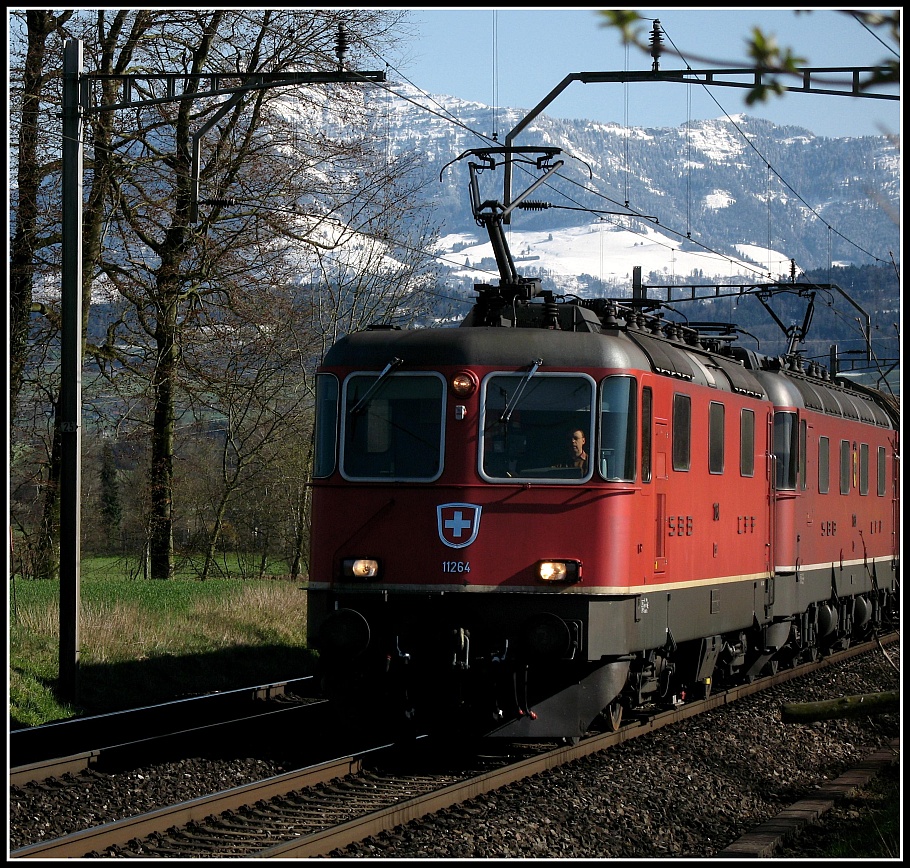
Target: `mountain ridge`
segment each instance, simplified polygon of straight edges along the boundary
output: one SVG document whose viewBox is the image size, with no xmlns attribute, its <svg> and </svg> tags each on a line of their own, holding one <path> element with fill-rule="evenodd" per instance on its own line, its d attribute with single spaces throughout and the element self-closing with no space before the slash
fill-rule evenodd
<svg viewBox="0 0 910 868">
<path fill-rule="evenodd" d="M 743 247 L 773 251 L 775 258 L 795 261 L 801 269 L 889 260 L 892 251 L 899 248 L 900 168 L 898 147 L 886 136 L 823 138 L 802 127 L 782 126 L 742 113 L 708 120 L 691 121 L 677 127 L 629 127 L 585 119 L 565 120 L 539 114 L 515 140 L 515 145 L 560 147 L 565 163 L 558 181 L 546 184 L 554 207 L 542 213 L 516 215 L 513 230 L 558 232 L 573 226 L 593 226 L 599 211 L 611 211 L 648 229 L 660 231 L 682 250 L 711 250 L 739 261 Z M 377 122 L 377 132 L 387 136 L 391 153 L 419 150 L 429 183 L 428 200 L 434 205 L 444 238 L 478 233 L 466 196 L 467 172 L 463 163 L 444 169 L 470 148 L 503 146 L 500 140 L 527 115 L 523 109 L 491 107 L 445 95 L 426 95 L 414 88 L 398 87 L 401 96 L 389 98 Z M 504 193 L 493 184 L 493 195 L 501 200 Z M 517 170 L 513 190 L 521 189 Z M 494 140 L 488 129 L 502 129 Z"/>
</svg>

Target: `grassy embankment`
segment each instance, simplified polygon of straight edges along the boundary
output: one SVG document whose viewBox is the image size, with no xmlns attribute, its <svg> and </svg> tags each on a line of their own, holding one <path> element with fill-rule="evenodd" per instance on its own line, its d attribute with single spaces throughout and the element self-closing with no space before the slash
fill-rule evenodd
<svg viewBox="0 0 910 868">
<path fill-rule="evenodd" d="M 93 559 L 84 561 L 81 570 L 80 654 L 77 707 L 60 703 L 55 695 L 59 652 L 59 585 L 55 582 L 24 580 L 15 575 L 10 583 L 9 612 L 9 672 L 10 726 L 16 727 L 168 701 L 179 697 L 304 676 L 313 670 L 313 655 L 306 647 L 306 596 L 301 583 L 280 579 L 214 579 L 204 582 L 188 577 L 165 582 L 120 577 L 113 560 Z"/>
</svg>

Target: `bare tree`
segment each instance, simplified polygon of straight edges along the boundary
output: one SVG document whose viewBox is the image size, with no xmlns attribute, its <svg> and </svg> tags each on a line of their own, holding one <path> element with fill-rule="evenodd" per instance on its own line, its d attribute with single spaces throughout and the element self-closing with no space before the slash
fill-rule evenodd
<svg viewBox="0 0 910 868">
<path fill-rule="evenodd" d="M 401 218 L 414 203 L 400 177 L 408 165 L 388 159 L 384 142 L 369 122 L 371 104 L 362 86 L 259 90 L 244 98 L 203 138 L 201 184 L 204 199 L 238 204 L 205 206 L 198 223 L 192 222 L 192 133 L 223 103 L 201 91 L 196 99 L 91 113 L 87 169 L 91 174 L 84 224 L 83 310 L 87 319 L 96 294 L 106 293 L 105 323 L 96 320 L 91 332 L 105 337 L 86 342 L 90 386 L 86 400 L 91 407 L 94 387 L 101 384 L 119 416 L 110 423 L 131 435 L 135 425 L 147 425 L 150 456 L 148 538 L 152 576 L 166 579 L 173 571 L 174 460 L 177 416 L 193 405 L 194 373 L 185 363 L 188 347 L 198 358 L 192 324 L 202 319 L 241 331 L 244 323 L 256 328 L 255 306 L 241 302 L 293 284 L 289 275 L 308 265 L 306 251 L 318 251 L 326 271 L 337 272 L 353 230 L 333 231 L 339 225 L 370 233 L 381 215 L 387 219 L 385 245 L 401 240 L 402 230 L 384 210 L 393 207 Z M 58 59 L 64 35 L 86 38 L 87 67 L 93 71 L 143 73 L 246 73 L 336 69 L 343 58 L 355 69 L 359 47 L 389 45 L 403 11 L 375 9 L 299 10 L 135 10 L 76 12 L 54 36 Z M 36 176 L 44 185 L 44 209 L 50 216 L 41 242 L 52 252 L 59 241 L 59 204 L 46 194 L 60 166 L 53 159 L 42 162 Z M 60 81 L 49 78 L 38 92 L 45 113 L 58 97 Z M 394 315 L 403 316 L 400 300 L 416 299 L 412 282 L 403 281 Z M 116 81 L 99 84 L 98 102 L 114 100 Z M 47 450 L 48 480 L 60 475 L 52 443 Z M 387 269 L 372 285 L 390 287 L 397 273 Z M 339 24 L 345 27 L 348 56 L 339 56 Z M 46 485 L 45 510 L 54 513 L 53 483 Z M 47 258 L 47 272 L 60 274 L 55 252 Z M 25 265 L 19 272 L 26 287 L 35 281 Z M 52 148 L 52 126 L 39 127 Z M 35 242 L 27 250 L 40 262 Z M 46 398 L 56 401 L 56 389 L 48 389 Z"/>
<path fill-rule="evenodd" d="M 18 147 L 14 155 L 18 181 L 14 203 L 16 226 L 11 246 L 10 279 L 10 319 L 11 329 L 10 384 L 11 413 L 15 418 L 28 357 L 35 343 L 27 340 L 36 280 L 51 284 L 59 273 L 60 218 L 59 183 L 52 183 L 60 171 L 59 142 L 52 144 L 53 114 L 60 104 L 60 75 L 63 41 L 72 26 L 89 38 L 101 72 L 123 71 L 129 64 L 136 45 L 150 26 L 151 16 L 144 12 L 118 12 L 109 28 L 104 10 L 94 19 L 77 17 L 72 11 L 55 16 L 45 10 L 20 12 L 12 19 L 21 29 L 18 40 L 13 40 L 15 61 L 11 64 L 12 80 L 22 85 L 13 89 L 21 110 L 13 119 L 19 124 Z M 96 159 L 87 161 L 92 180 L 83 225 L 83 337 L 90 310 L 92 279 L 98 265 L 104 216 L 102 205 L 111 184 L 109 165 L 110 126 L 100 114 L 93 128 Z M 42 518 L 35 548 L 36 576 L 55 577 L 58 567 L 60 448 L 60 432 L 55 420 L 45 471 Z M 59 336 L 59 309 L 55 303 L 38 303 L 54 330 L 41 332 L 47 341 Z M 47 395 L 56 420 L 59 408 L 58 388 L 48 388 Z M 130 17 L 133 23 L 122 47 L 117 47 Z M 102 99 L 112 100 L 115 94 L 107 87 Z M 46 372 L 46 366 L 40 367 L 39 376 Z"/>
<path fill-rule="evenodd" d="M 300 120 L 329 110 L 321 95 L 312 88 L 289 95 L 264 89 L 239 102 L 204 139 L 201 184 L 211 200 L 240 202 L 239 208 L 218 204 L 203 212 L 197 225 L 192 222 L 191 150 L 193 126 L 221 104 L 201 94 L 198 100 L 154 107 L 137 118 L 137 132 L 121 143 L 119 173 L 102 271 L 105 279 L 130 305 L 135 327 L 132 336 L 144 354 L 141 362 L 149 375 L 151 408 L 150 525 L 151 576 L 166 579 L 173 571 L 173 491 L 176 412 L 188 384 L 182 377 L 182 356 L 187 318 L 209 307 L 224 323 L 234 319 L 240 296 L 285 283 L 288 269 L 299 260 L 301 246 L 340 249 L 349 234 L 326 241 L 321 230 L 325 223 L 367 222 L 383 204 L 376 192 L 378 177 L 391 184 L 395 180 L 388 170 L 378 175 L 376 138 L 368 134 L 363 90 L 333 88 L 330 116 L 352 118 L 343 134 L 330 135 L 320 123 L 301 124 Z M 285 71 L 306 64 L 324 68 L 337 63 L 336 36 L 339 23 L 351 31 L 377 28 L 385 19 L 380 10 L 242 12 L 218 10 L 210 13 L 175 12 L 168 31 L 169 46 L 181 45 L 187 73 Z M 117 342 L 121 333 L 114 328 L 98 357 L 119 360 Z"/>
<path fill-rule="evenodd" d="M 73 12 L 64 12 L 57 16 L 46 10 L 26 10 L 24 26 L 24 54 L 21 58 L 21 88 L 11 96 L 18 100 L 19 110 L 12 132 L 17 131 L 16 184 L 11 190 L 14 219 L 14 230 L 10 248 L 10 403 L 11 416 L 15 414 L 28 352 L 28 336 L 37 266 L 36 259 L 39 250 L 50 242 L 39 227 L 39 189 L 48 171 L 42 151 L 40 133 L 45 117 L 42 107 L 48 76 L 46 62 L 48 36 L 62 28 Z"/>
</svg>

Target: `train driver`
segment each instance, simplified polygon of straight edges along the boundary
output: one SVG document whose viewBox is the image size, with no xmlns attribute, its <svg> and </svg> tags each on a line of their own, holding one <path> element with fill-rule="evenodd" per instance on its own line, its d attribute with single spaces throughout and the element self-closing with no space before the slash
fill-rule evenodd
<svg viewBox="0 0 910 868">
<path fill-rule="evenodd" d="M 586 438 L 584 433 L 581 429 L 577 429 L 572 432 L 570 442 L 570 446 L 572 458 L 570 466 L 579 468 L 582 476 L 587 472 L 587 465 L 588 457 L 586 451 Z"/>
</svg>

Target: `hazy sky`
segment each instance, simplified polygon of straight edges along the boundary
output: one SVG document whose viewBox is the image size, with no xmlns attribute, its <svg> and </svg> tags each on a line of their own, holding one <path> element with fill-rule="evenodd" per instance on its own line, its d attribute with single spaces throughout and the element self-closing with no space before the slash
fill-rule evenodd
<svg viewBox="0 0 910 868">
<path fill-rule="evenodd" d="M 409 46 L 409 60 L 397 68 L 415 86 L 430 93 L 451 95 L 497 107 L 534 108 L 571 72 L 649 70 L 652 58 L 636 48 L 622 46 L 618 30 L 602 26 L 596 7 L 547 8 L 535 7 L 521 9 L 471 8 L 409 9 L 417 36 Z M 791 93 L 750 108 L 744 104 L 746 89 L 666 83 L 588 84 L 573 82 L 545 111 L 552 116 L 610 121 L 632 126 L 676 126 L 691 120 L 746 113 L 778 123 L 800 125 L 822 136 L 858 136 L 900 132 L 900 101 Z M 750 65 L 744 45 L 754 26 L 775 37 L 781 46 L 789 46 L 806 67 L 875 66 L 899 52 L 882 27 L 871 32 L 850 16 L 830 8 L 803 12 L 757 8 L 711 9 L 638 9 L 644 17 L 660 20 L 667 46 L 675 46 L 687 60 L 664 56 L 661 69 L 743 68 Z"/>
</svg>

